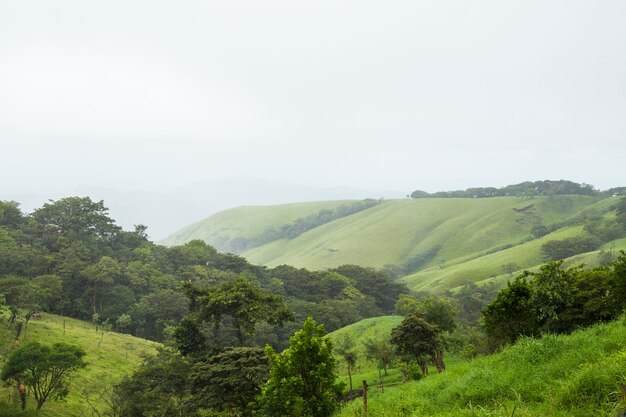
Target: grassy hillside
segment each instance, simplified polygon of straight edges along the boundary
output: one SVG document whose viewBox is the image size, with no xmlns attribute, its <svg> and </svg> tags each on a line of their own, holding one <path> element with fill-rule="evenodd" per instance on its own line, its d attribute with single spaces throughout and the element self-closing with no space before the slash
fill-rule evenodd
<svg viewBox="0 0 626 417">
<path fill-rule="evenodd" d="M 81 346 L 86 352 L 85 360 L 88 366 L 72 375 L 68 397 L 63 402 L 50 400 L 43 407 L 42 414 L 49 416 L 80 417 L 91 414 L 83 396 L 84 391 L 110 387 L 125 375 L 131 373 L 141 362 L 143 355 L 155 353 L 158 344 L 128 335 L 110 332 L 105 332 L 103 338 L 101 332 L 96 333 L 94 324 L 45 313 L 42 320 L 31 320 L 24 336 L 23 332 L 21 339 L 22 344 L 34 341 L 46 344 L 61 342 Z M 14 328 L 7 328 L 6 317 L 0 324 L 0 367 L 4 362 L 7 356 L 13 348 Z M 20 403 L 14 386 L 8 387 L 0 386 L 0 399 L 7 401 L 11 399 L 14 404 Z M 33 397 L 29 396 L 27 403 L 29 408 L 34 408 L 35 402 Z M 102 406 L 102 402 L 97 400 L 97 394 L 91 394 L 96 404 Z"/>
<path fill-rule="evenodd" d="M 365 355 L 362 343 L 368 339 L 374 339 L 379 338 L 384 335 L 389 335 L 392 329 L 400 324 L 404 317 L 402 316 L 382 316 L 365 319 L 353 324 L 344 327 L 328 334 L 329 338 L 336 342 L 338 340 L 343 337 L 347 337 L 355 343 L 358 357 L 357 361 L 363 369 L 369 371 L 375 368 L 375 364 L 371 363 L 365 359 Z"/>
<path fill-rule="evenodd" d="M 349 263 L 379 268 L 388 265 L 407 267 L 409 274 L 402 279 L 411 289 L 436 291 L 453 288 L 465 281 L 505 280 L 512 267 L 516 270 L 531 268 L 544 262 L 541 246 L 548 241 L 587 235 L 583 228 L 585 219 L 604 215 L 616 203 L 617 199 L 575 195 L 524 197 L 504 197 L 475 199 L 463 198 L 400 200 L 388 201 L 368 209 L 314 228 L 292 239 L 277 240 L 245 251 L 243 255 L 253 263 L 263 264 L 271 267 L 284 264 L 313 269 L 330 268 Z M 251 237 L 269 227 L 276 227 L 320 209 L 312 203 L 228 210 L 184 230 L 188 236 L 200 237 L 213 244 L 219 240 L 216 236 Z M 535 240 L 531 232 L 538 226 L 552 227 L 554 232 Z M 593 264 L 598 261 L 598 253 L 590 253 L 584 258 Z M 184 235 L 182 230 L 178 235 L 182 240 Z M 613 249 L 619 249 L 620 242 Z"/>
<path fill-rule="evenodd" d="M 347 337 L 354 343 L 357 356 L 357 365 L 352 377 L 353 381 L 353 388 L 357 388 L 362 380 L 375 381 L 379 381 L 379 375 L 378 368 L 376 363 L 367 359 L 365 355 L 365 350 L 363 344 L 367 339 L 377 339 L 390 334 L 392 329 L 400 324 L 403 319 L 403 316 L 382 316 L 365 319 L 337 330 L 328 334 L 328 337 L 336 343 L 343 337 Z M 346 390 L 349 389 L 349 380 L 346 367 L 342 359 L 338 356 L 337 361 L 340 378 L 339 379 L 346 384 Z M 401 379 L 401 375 L 398 369 L 388 369 L 388 375 L 384 377 L 385 383 L 398 383 Z"/>
<path fill-rule="evenodd" d="M 444 373 L 432 375 L 422 380 L 388 388 L 382 394 L 372 382 L 368 403 L 368 417 L 430 416 L 453 417 L 469 416 L 536 417 L 612 417 L 625 410 L 619 393 L 619 383 L 626 383 L 626 319 L 622 318 L 616 322 L 599 325 L 564 336 L 546 336 L 541 339 L 524 339 L 499 353 L 468 362 L 451 364 Z M 362 416 L 362 401 L 358 399 L 343 408 L 335 417 Z"/>
<path fill-rule="evenodd" d="M 228 250 L 229 242 L 236 238 L 250 238 L 258 236 L 267 229 L 276 228 L 294 221 L 299 218 L 305 217 L 317 213 L 321 210 L 333 209 L 340 205 L 353 202 L 348 200 L 332 201 L 310 202 L 277 205 L 273 206 L 246 206 L 225 210 L 213 215 L 208 218 L 187 226 L 158 243 L 168 246 L 179 245 L 194 239 L 204 240 L 221 251 Z"/>
</svg>

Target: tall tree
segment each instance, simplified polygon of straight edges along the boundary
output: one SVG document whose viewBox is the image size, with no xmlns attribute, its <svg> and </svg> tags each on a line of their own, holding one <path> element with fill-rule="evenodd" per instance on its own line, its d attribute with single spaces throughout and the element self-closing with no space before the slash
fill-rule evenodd
<svg viewBox="0 0 626 417">
<path fill-rule="evenodd" d="M 428 375 L 428 359 L 433 359 L 440 373 L 446 367 L 440 365 L 435 359 L 436 352 L 441 349 L 442 341 L 440 335 L 440 330 L 434 325 L 429 323 L 419 316 L 415 314 L 411 314 L 402 321 L 400 325 L 392 329 L 391 336 L 391 341 L 396 347 L 397 353 L 402 356 L 409 356 L 415 358 L 419 364 L 424 375 Z"/>
<path fill-rule="evenodd" d="M 259 404 L 262 415 L 269 417 L 297 416 L 302 417 L 330 417 L 337 408 L 343 385 L 336 381 L 337 377 L 335 359 L 332 354 L 332 342 L 328 339 L 323 325 L 316 325 L 310 316 L 304 323 L 303 327 L 290 340 L 290 347 L 281 354 L 276 354 L 270 346 L 265 347 L 271 366 L 269 379 L 265 385 L 259 398 Z"/>
<path fill-rule="evenodd" d="M 344 335 L 336 341 L 335 350 L 339 356 L 341 356 L 344 361 L 345 362 L 349 378 L 349 386 L 351 392 L 353 388 L 352 381 L 352 373 L 356 365 L 357 355 L 355 349 L 354 341 L 347 335 Z"/>
<path fill-rule="evenodd" d="M 538 333 L 540 324 L 534 303 L 534 292 L 532 286 L 525 276 L 517 276 L 513 281 L 508 283 L 506 288 L 501 290 L 494 301 L 486 306 L 482 312 L 483 320 L 487 334 L 493 342 L 499 345 L 513 342 L 522 336 L 530 336 Z"/>
<path fill-rule="evenodd" d="M 261 290 L 258 286 L 242 277 L 238 277 L 236 280 L 205 290 L 200 290 L 187 284 L 186 288 L 192 311 L 196 313 L 200 319 L 213 325 L 214 329 L 218 329 L 222 323 L 222 318 L 227 317 L 231 319 L 237 340 L 240 346 L 245 345 L 246 338 L 254 334 L 256 324 L 261 322 L 272 324 L 281 325 L 286 322 L 293 320 L 293 315 L 284 303 L 283 298 Z"/>
</svg>

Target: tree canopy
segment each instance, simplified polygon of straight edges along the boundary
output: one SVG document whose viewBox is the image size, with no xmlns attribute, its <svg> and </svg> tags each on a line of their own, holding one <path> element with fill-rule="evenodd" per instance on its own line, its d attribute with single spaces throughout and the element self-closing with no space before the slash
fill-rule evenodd
<svg viewBox="0 0 626 417">
<path fill-rule="evenodd" d="M 32 342 L 17 349 L 10 354 L 2 369 L 0 376 L 2 380 L 12 379 L 27 386 L 32 391 L 37 403 L 36 409 L 40 409 L 50 397 L 61 399 L 68 394 L 67 378 L 70 373 L 87 365 L 84 361 L 85 351 L 81 348 L 63 343 L 57 343 L 51 346 L 43 345 L 37 342 Z"/>
</svg>

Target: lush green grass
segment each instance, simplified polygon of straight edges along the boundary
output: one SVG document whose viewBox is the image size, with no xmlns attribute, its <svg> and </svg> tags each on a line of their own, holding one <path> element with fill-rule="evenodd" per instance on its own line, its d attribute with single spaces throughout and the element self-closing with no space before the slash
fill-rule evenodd
<svg viewBox="0 0 626 417">
<path fill-rule="evenodd" d="M 243 238 L 252 238 L 257 236 L 267 229 L 278 228 L 283 225 L 291 223 L 297 219 L 315 214 L 324 209 L 333 209 L 343 204 L 349 204 L 355 202 L 352 200 L 344 200 L 340 201 L 330 201 L 295 203 L 270 206 L 244 206 L 222 211 L 200 221 L 187 226 L 158 243 L 170 246 L 179 245 L 191 240 L 198 239 L 203 240 L 220 250 L 228 247 L 228 242 L 238 237 Z"/>
<path fill-rule="evenodd" d="M 363 347 L 363 342 L 368 339 L 376 339 L 387 336 L 391 333 L 391 329 L 399 325 L 403 318 L 402 316 L 384 316 L 365 319 L 329 333 L 328 337 L 335 342 L 341 338 L 348 337 L 355 345 L 358 357 L 357 364 L 357 372 L 362 372 L 366 373 L 373 372 L 377 373 L 376 363 L 368 361 L 365 357 L 365 351 Z M 340 372 L 345 373 L 345 367 L 341 360 L 339 360 L 339 366 Z"/>
<path fill-rule="evenodd" d="M 93 324 L 45 313 L 42 320 L 30 320 L 26 332 L 22 333 L 21 344 L 36 341 L 46 344 L 61 342 L 81 346 L 86 352 L 85 360 L 89 365 L 71 376 L 69 394 L 64 402 L 49 400 L 42 409 L 42 415 L 70 417 L 76 416 L 91 415 L 83 395 L 83 391 L 109 387 L 120 380 L 125 374 L 129 374 L 141 363 L 143 355 L 155 353 L 158 344 L 123 334 L 111 332 L 97 333 Z M 15 333 L 14 328 L 7 328 L 6 315 L 0 325 L 0 367 L 11 350 Z M 0 391 L 0 400 L 19 402 L 15 386 L 7 387 L 1 386 Z M 34 398 L 29 395 L 28 408 L 34 408 Z M 96 404 L 103 405 L 96 398 Z M 63 327 L 65 321 L 65 336 Z"/>
<path fill-rule="evenodd" d="M 439 417 L 480 416 L 610 417 L 616 416 L 618 411 L 624 410 L 619 397 L 619 383 L 626 383 L 626 318 L 609 324 L 602 324 L 564 336 L 547 336 L 540 339 L 525 339 L 499 353 L 469 362 L 450 364 L 444 373 L 431 375 L 423 380 L 385 389 L 384 394 L 373 387 L 369 392 L 368 417 L 428 416 Z M 335 417 L 362 416 L 362 401 L 358 399 L 343 408 Z"/>
</svg>

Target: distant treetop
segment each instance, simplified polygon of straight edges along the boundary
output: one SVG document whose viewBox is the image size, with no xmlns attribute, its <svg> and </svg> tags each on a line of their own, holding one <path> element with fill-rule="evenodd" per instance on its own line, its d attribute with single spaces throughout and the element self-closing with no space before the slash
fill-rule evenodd
<svg viewBox="0 0 626 417">
<path fill-rule="evenodd" d="M 559 180 L 557 181 L 547 180 L 541 181 L 528 181 L 499 188 L 491 187 L 485 187 L 469 188 L 465 190 L 445 191 L 430 193 L 420 190 L 413 191 L 410 196 L 415 199 L 422 198 L 483 198 L 509 196 L 525 197 L 530 196 L 561 195 L 573 194 L 578 195 L 609 196 L 619 196 L 626 195 L 626 187 L 618 187 L 603 191 L 599 191 L 591 185 L 583 183 L 581 184 L 566 180 Z"/>
</svg>

